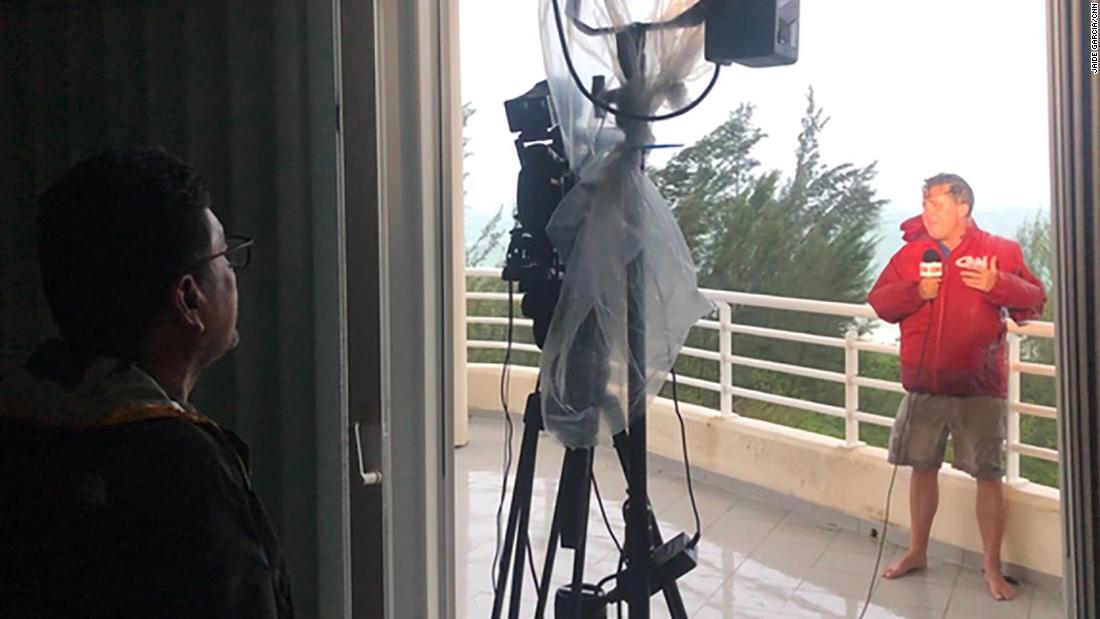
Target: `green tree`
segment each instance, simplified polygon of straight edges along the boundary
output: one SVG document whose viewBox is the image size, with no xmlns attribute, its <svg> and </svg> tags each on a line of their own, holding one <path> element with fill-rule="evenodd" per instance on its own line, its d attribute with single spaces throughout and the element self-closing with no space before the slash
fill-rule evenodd
<svg viewBox="0 0 1100 619">
<path fill-rule="evenodd" d="M 1047 288 L 1049 294 L 1053 281 L 1053 265 L 1051 253 L 1050 230 L 1050 222 L 1049 213 L 1039 211 L 1031 218 L 1027 218 L 1016 231 L 1016 239 L 1023 251 L 1025 261 L 1032 272 Z M 1054 303 L 1049 301 L 1043 315 L 1043 320 L 1050 320 L 1054 314 Z"/>
<path fill-rule="evenodd" d="M 474 241 L 465 250 L 465 260 L 467 266 L 503 266 L 502 259 L 498 257 L 497 264 L 487 265 L 490 257 L 498 253 L 503 246 L 508 233 L 507 229 L 503 224 L 505 208 L 503 203 L 490 220 L 482 227 Z"/>
<path fill-rule="evenodd" d="M 732 112 L 728 120 L 695 144 L 681 151 L 661 169 L 651 171 L 652 178 L 672 207 L 697 264 L 701 287 L 849 302 L 864 302 L 872 280 L 871 267 L 877 240 L 873 235 L 884 201 L 878 198 L 872 183 L 876 176 L 876 163 L 827 165 L 821 153 L 820 137 L 829 122 L 810 89 L 795 152 L 793 174 L 785 179 L 779 171 L 763 169 L 751 153 L 766 135 L 752 123 L 753 106 L 744 103 Z M 843 353 L 835 349 L 736 335 L 735 354 L 834 370 L 843 369 Z M 833 383 L 738 367 L 734 376 L 734 385 L 834 404 L 843 403 L 843 387 Z M 746 307 L 734 308 L 736 323 L 838 336 L 855 323 L 849 319 Z M 839 419 L 817 419 L 813 413 L 797 413 L 771 407 L 765 412 L 782 422 L 839 435 L 843 424 Z M 677 366 L 683 373 L 716 379 L 717 364 L 684 358 Z M 716 333 L 693 333 L 688 345 L 717 349 Z M 686 390 L 705 404 L 713 406 L 717 396 Z M 755 406 L 752 402 L 737 402 L 739 412 Z"/>
<path fill-rule="evenodd" d="M 752 124 L 753 106 L 746 104 L 739 106 L 726 122 L 692 146 L 681 151 L 663 168 L 652 172 L 654 181 L 672 206 L 700 271 L 700 285 L 750 292 L 853 302 L 864 301 L 872 279 L 870 271 L 877 239 L 872 235 L 884 201 L 877 198 L 871 183 L 876 175 L 875 163 L 860 167 L 847 163 L 829 167 L 821 159 L 820 136 L 828 122 L 810 90 L 796 150 L 794 175 L 784 183 L 778 171 L 764 171 L 750 153 L 766 135 Z M 827 332 L 834 332 L 846 321 L 829 318 Z"/>
<path fill-rule="evenodd" d="M 1025 261 L 1031 271 L 1043 284 L 1048 296 L 1048 301 L 1040 320 L 1053 321 L 1056 310 L 1056 300 L 1053 294 L 1053 263 L 1051 258 L 1050 221 L 1048 213 L 1038 211 L 1033 218 L 1027 218 L 1017 231 L 1016 238 L 1023 251 Z M 1025 443 L 1053 449 L 1057 447 L 1057 434 L 1056 421 L 1023 415 L 1021 419 L 1021 440 Z M 1056 391 L 1055 379 L 1024 374 L 1021 378 L 1021 401 L 1051 406 L 1056 406 Z M 1058 487 L 1058 470 L 1055 463 L 1025 457 L 1021 457 L 1021 474 L 1030 480 L 1054 487 Z M 1054 341 L 1047 338 L 1026 338 L 1021 345 L 1021 356 L 1023 360 L 1052 365 L 1055 361 Z"/>
</svg>

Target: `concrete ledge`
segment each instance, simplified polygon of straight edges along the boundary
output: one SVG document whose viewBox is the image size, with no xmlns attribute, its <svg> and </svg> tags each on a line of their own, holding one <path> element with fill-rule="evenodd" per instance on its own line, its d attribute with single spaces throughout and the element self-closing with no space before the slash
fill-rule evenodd
<svg viewBox="0 0 1100 619">
<path fill-rule="evenodd" d="M 840 440 L 738 416 L 723 417 L 714 410 L 682 403 L 693 470 L 698 468 L 703 476 L 734 484 L 735 491 L 762 498 L 788 509 L 796 509 L 850 530 L 868 532 L 881 527 L 886 492 L 892 471 L 883 449 L 865 446 L 849 448 Z M 1008 512 L 1003 560 L 1028 574 L 1028 579 L 1060 578 L 1063 569 L 1059 491 L 1034 484 L 1005 487 Z M 969 477 L 946 467 L 940 477 L 940 505 L 932 533 L 934 554 L 951 561 L 980 566 L 981 541 L 974 515 L 975 484 Z M 670 400 L 658 399 L 650 407 L 648 419 L 651 454 L 681 462 L 680 429 Z M 500 411 L 500 365 L 471 363 L 468 367 L 468 409 Z M 909 469 L 898 470 L 890 516 L 890 541 L 906 542 L 909 524 Z M 507 394 L 509 411 L 521 415 L 527 394 L 534 389 L 537 373 L 534 368 L 512 367 Z"/>
</svg>

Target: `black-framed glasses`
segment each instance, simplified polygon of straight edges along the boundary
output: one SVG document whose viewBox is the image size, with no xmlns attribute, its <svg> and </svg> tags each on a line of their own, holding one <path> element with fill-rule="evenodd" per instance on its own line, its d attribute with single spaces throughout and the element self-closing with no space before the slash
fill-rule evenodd
<svg viewBox="0 0 1100 619">
<path fill-rule="evenodd" d="M 222 251 L 195 261 L 184 273 L 191 272 L 208 262 L 220 257 L 225 256 L 231 268 L 237 271 L 248 266 L 251 260 L 251 251 L 255 239 L 239 235 L 226 235 L 227 248 Z"/>
</svg>

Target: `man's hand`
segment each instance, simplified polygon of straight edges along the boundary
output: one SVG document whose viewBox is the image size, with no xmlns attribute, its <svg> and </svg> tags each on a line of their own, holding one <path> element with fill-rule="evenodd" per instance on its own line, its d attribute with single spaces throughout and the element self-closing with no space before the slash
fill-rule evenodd
<svg viewBox="0 0 1100 619">
<path fill-rule="evenodd" d="M 919 293 L 922 300 L 930 300 L 937 297 L 940 285 L 941 278 L 921 278 L 919 285 Z"/>
<path fill-rule="evenodd" d="M 963 270 L 961 274 L 962 279 L 965 285 L 974 289 L 984 292 L 989 292 L 996 285 L 998 278 L 997 257 L 993 256 L 988 269 L 977 267 L 968 268 Z"/>
</svg>

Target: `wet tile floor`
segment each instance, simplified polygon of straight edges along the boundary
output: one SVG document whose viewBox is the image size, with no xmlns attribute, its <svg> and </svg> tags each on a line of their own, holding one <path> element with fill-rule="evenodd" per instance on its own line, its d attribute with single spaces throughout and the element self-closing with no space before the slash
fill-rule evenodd
<svg viewBox="0 0 1100 619">
<path fill-rule="evenodd" d="M 696 481 L 695 491 L 703 529 L 698 566 L 678 582 L 689 617 L 704 619 L 737 617 L 777 619 L 860 616 L 878 546 L 874 539 L 821 524 L 808 517 L 735 494 L 727 489 Z M 470 443 L 456 451 L 457 486 L 455 496 L 458 618 L 489 619 L 493 602 L 492 569 L 496 535 L 496 512 L 500 497 L 504 426 L 500 417 L 476 414 L 470 418 Z M 1023 582 L 1017 600 L 997 603 L 990 598 L 979 572 L 933 558 L 929 570 L 897 581 L 879 580 L 866 618 L 879 618 L 1052 619 L 1064 615 L 1060 591 Z M 545 435 L 539 439 L 530 528 L 536 570 L 541 571 L 554 506 L 563 450 L 553 439 Z M 656 462 L 649 470 L 649 495 L 665 538 L 681 531 L 693 533 L 695 524 L 681 471 L 662 470 Z M 618 554 L 593 495 L 590 513 L 585 580 L 593 583 L 617 570 Z M 620 541 L 624 532 L 620 504 L 625 495 L 625 483 L 612 450 L 598 449 L 594 472 L 612 528 Z M 572 552 L 558 551 L 550 592 L 570 580 Z M 532 617 L 536 601 L 530 571 L 525 573 L 522 617 Z M 670 616 L 661 596 L 652 597 L 651 616 L 657 618 Z M 884 565 L 902 551 L 888 544 L 883 559 Z M 522 426 L 515 424 L 515 461 Z M 552 600 L 545 617 L 554 617 Z"/>
</svg>

